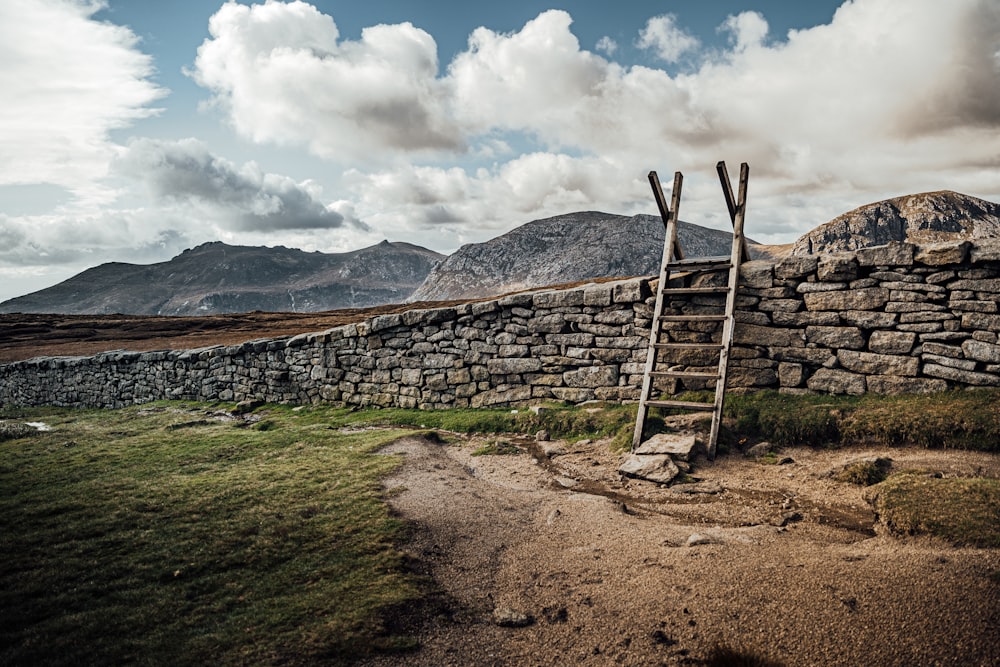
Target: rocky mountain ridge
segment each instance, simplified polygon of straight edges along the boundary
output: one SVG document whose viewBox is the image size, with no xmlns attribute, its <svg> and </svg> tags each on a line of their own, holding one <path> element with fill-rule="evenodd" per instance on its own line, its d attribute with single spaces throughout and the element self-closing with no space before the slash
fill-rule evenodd
<svg viewBox="0 0 1000 667">
<path fill-rule="evenodd" d="M 344 253 L 307 252 L 280 246 L 272 248 L 228 245 L 220 242 L 207 243 L 185 251 L 167 262 L 148 265 L 108 263 L 87 270 L 59 284 L 0 304 L 0 312 L 87 314 L 124 313 L 142 315 L 201 315 L 254 311 L 313 312 L 402 302 L 427 276 L 432 266 L 445 256 L 414 244 L 384 241 L 374 246 Z"/>
<path fill-rule="evenodd" d="M 659 272 L 664 237 L 664 226 L 659 216 L 647 215 L 625 216 L 592 211 L 567 214 L 530 222 L 503 235 L 482 243 L 465 245 L 433 269 L 425 282 L 410 297 L 410 301 L 475 298 L 518 290 L 601 277 L 651 275 Z M 730 255 L 732 234 L 681 221 L 678 230 L 679 241 L 687 256 Z M 751 249 L 761 251 L 762 246 L 751 241 Z"/>
<path fill-rule="evenodd" d="M 50 288 L 0 303 L 0 313 L 203 315 L 251 311 L 310 312 L 427 300 L 480 298 L 507 292 L 598 278 L 650 275 L 658 272 L 664 233 L 662 221 L 655 215 L 624 216 L 587 210 L 529 222 L 487 242 L 467 245 L 448 257 L 419 246 L 385 241 L 375 246 L 340 254 L 311 253 L 283 247 L 258 248 L 209 243 L 190 249 L 169 261 L 151 265 L 112 263 L 95 267 Z M 859 207 L 817 227 L 787 246 L 767 246 L 749 242 L 753 259 L 849 251 L 899 241 L 921 243 L 1000 237 L 1000 205 L 947 190 L 893 198 Z M 687 256 L 728 255 L 732 234 L 680 221 L 678 235 Z"/>
<path fill-rule="evenodd" d="M 960 239 L 971 240 L 1000 236 L 1000 204 L 951 191 L 934 191 L 891 198 L 859 207 L 815 228 L 795 241 L 791 250 L 791 255 L 822 254 L 883 245 L 893 241 L 906 241 L 914 243 L 928 243 Z"/>
</svg>

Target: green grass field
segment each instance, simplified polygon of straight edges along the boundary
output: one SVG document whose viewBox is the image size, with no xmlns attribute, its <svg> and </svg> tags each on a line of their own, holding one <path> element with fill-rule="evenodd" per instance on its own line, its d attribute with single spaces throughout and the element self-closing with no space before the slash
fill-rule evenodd
<svg viewBox="0 0 1000 667">
<path fill-rule="evenodd" d="M 374 450 L 406 433 L 399 428 L 489 433 L 549 431 L 553 438 L 609 437 L 612 448 L 628 447 L 635 414 L 635 406 L 552 407 L 539 413 L 506 409 L 432 411 L 266 406 L 237 419 L 222 405 L 165 402 L 120 410 L 0 409 L 0 665 L 98 665 L 137 663 L 156 665 L 346 664 L 368 653 L 412 649 L 414 641 L 384 624 L 391 610 L 421 600 L 431 585 L 408 571 L 399 550 L 407 528 L 389 514 L 381 481 L 400 461 L 394 457 L 373 455 Z M 812 445 L 883 444 L 1000 450 L 1000 391 L 968 391 L 929 396 L 880 398 L 794 397 L 764 393 L 730 400 L 725 435 L 732 447 L 746 439 L 771 437 L 775 443 Z M 1000 493 L 997 481 L 931 481 L 892 476 L 871 490 L 879 511 L 903 534 L 929 532 L 963 544 L 996 546 Z M 987 527 L 963 526 L 957 534 L 948 527 L 972 515 L 971 506 Z M 44 421 L 52 430 L 25 429 L 24 421 Z"/>
<path fill-rule="evenodd" d="M 387 513 L 379 482 L 399 461 L 370 453 L 401 433 L 382 429 L 343 434 L 314 411 L 268 410 L 267 419 L 254 425 L 217 419 L 208 406 L 159 405 L 115 411 L 31 410 L 30 418 L 47 423 L 53 430 L 0 443 L 0 664 L 291 664 L 348 660 L 370 649 L 383 650 L 406 644 L 407 639 L 387 635 L 379 620 L 384 609 L 416 599 L 420 592 L 416 581 L 405 573 L 396 546 L 404 527 Z"/>
</svg>

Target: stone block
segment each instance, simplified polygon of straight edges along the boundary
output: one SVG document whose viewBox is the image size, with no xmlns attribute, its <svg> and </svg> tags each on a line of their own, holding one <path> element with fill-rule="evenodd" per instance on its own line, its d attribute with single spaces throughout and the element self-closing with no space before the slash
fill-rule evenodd
<svg viewBox="0 0 1000 667">
<path fill-rule="evenodd" d="M 965 279 L 957 280 L 949 284 L 947 288 L 951 289 L 953 294 L 958 291 L 965 291 L 981 293 L 1000 293 L 1000 278 L 985 278 L 981 279 Z"/>
<path fill-rule="evenodd" d="M 991 261 L 1000 261 L 1000 238 L 988 238 L 982 239 L 974 240 L 970 251 L 970 258 L 973 263 L 977 263 Z"/>
<path fill-rule="evenodd" d="M 802 282 L 796 288 L 796 292 L 800 294 L 819 292 L 827 292 L 843 290 L 849 286 L 844 282 Z"/>
<path fill-rule="evenodd" d="M 807 381 L 807 387 L 811 390 L 825 393 L 838 394 L 863 395 L 866 390 L 866 376 L 840 370 L 820 368 Z"/>
<path fill-rule="evenodd" d="M 943 344 L 938 342 L 924 342 L 922 345 L 922 352 L 924 353 L 949 357 L 959 359 L 964 358 L 963 348 L 959 346 Z"/>
<path fill-rule="evenodd" d="M 584 333 L 590 333 L 600 337 L 616 337 L 622 335 L 622 328 L 604 324 L 584 323 L 574 324 L 574 328 Z"/>
<path fill-rule="evenodd" d="M 753 368 L 730 366 L 728 373 L 727 384 L 732 387 L 768 387 L 778 384 L 778 377 L 774 369 L 768 368 Z"/>
<path fill-rule="evenodd" d="M 778 379 L 781 387 L 797 387 L 801 385 L 804 379 L 804 367 L 798 363 L 780 362 L 778 368 Z"/>
<path fill-rule="evenodd" d="M 539 371 L 542 367 L 542 360 L 535 358 L 496 358 L 488 360 L 486 365 L 490 374 L 495 375 L 514 375 Z"/>
<path fill-rule="evenodd" d="M 867 378 L 868 391 L 878 394 L 918 393 L 922 394 L 939 392 L 948 389 L 948 384 L 944 379 L 915 378 L 894 376 L 872 375 Z"/>
<path fill-rule="evenodd" d="M 774 267 L 771 263 L 764 260 L 755 260 L 742 263 L 740 267 L 740 276 L 741 284 L 753 288 L 769 288 L 773 286 L 773 277 Z"/>
<path fill-rule="evenodd" d="M 945 306 L 931 303 L 910 301 L 899 301 L 891 300 L 885 306 L 885 312 L 894 313 L 931 312 L 942 312 L 946 310 Z"/>
<path fill-rule="evenodd" d="M 774 268 L 774 277 L 781 280 L 794 279 L 802 278 L 816 271 L 818 264 L 818 256 L 812 255 L 796 255 L 786 257 L 779 262 Z"/>
<path fill-rule="evenodd" d="M 629 361 L 633 350 L 621 348 L 617 349 L 596 348 L 589 351 L 592 358 L 605 363 L 620 363 Z"/>
<path fill-rule="evenodd" d="M 860 352 L 848 350 L 840 350 L 837 355 L 839 363 L 845 368 L 851 371 L 872 375 L 877 374 L 913 377 L 919 375 L 919 360 L 915 357 L 880 354 L 868 352 Z"/>
<path fill-rule="evenodd" d="M 956 319 L 955 315 L 948 312 L 931 312 L 921 311 L 919 312 L 904 312 L 899 315 L 899 319 L 900 325 L 916 323 L 939 322 Z"/>
<path fill-rule="evenodd" d="M 595 390 L 587 388 L 552 387 L 550 391 L 554 397 L 560 400 L 572 403 L 580 403 L 596 399 Z"/>
<path fill-rule="evenodd" d="M 839 312 L 839 320 L 845 324 L 861 327 L 863 329 L 883 329 L 892 327 L 896 322 L 898 317 L 897 314 L 873 311 L 851 310 Z"/>
<path fill-rule="evenodd" d="M 977 362 L 973 360 L 959 359 L 947 356 L 926 353 L 922 353 L 921 360 L 926 364 L 936 364 L 969 371 L 975 370 Z"/>
<path fill-rule="evenodd" d="M 566 319 L 564 315 L 560 313 L 556 313 L 534 318 L 528 319 L 526 325 L 529 333 L 560 333 L 566 325 Z"/>
<path fill-rule="evenodd" d="M 502 405 L 509 404 L 521 401 L 526 401 L 532 399 L 532 390 L 530 386 L 526 385 L 521 385 L 502 389 L 492 389 L 478 393 L 471 397 L 470 402 L 471 407 L 477 408 L 494 405 Z"/>
<path fill-rule="evenodd" d="M 594 345 L 594 338 L 593 334 L 583 333 L 571 333 L 567 334 L 545 334 L 545 341 L 550 344 L 559 345 L 565 345 L 581 347 L 588 347 Z"/>
<path fill-rule="evenodd" d="M 951 242 L 919 244 L 914 255 L 914 261 L 929 266 L 942 266 L 962 263 L 968 255 L 971 244 L 968 240 L 957 243 Z"/>
<path fill-rule="evenodd" d="M 967 312 L 996 313 L 1000 309 L 997 302 L 993 301 L 967 300 L 953 301 L 948 302 L 948 308 L 952 311 Z"/>
<path fill-rule="evenodd" d="M 961 348 L 966 358 L 988 363 L 1000 363 L 1000 345 L 994 344 L 973 339 L 963 341 Z"/>
<path fill-rule="evenodd" d="M 516 358 L 527 357 L 529 354 L 529 346 L 522 344 L 504 344 L 499 346 L 498 354 L 500 357 L 511 358 Z"/>
<path fill-rule="evenodd" d="M 619 468 L 619 472 L 624 475 L 663 484 L 671 482 L 681 472 L 669 455 L 646 455 L 630 454 Z"/>
<path fill-rule="evenodd" d="M 389 314 L 375 317 L 370 320 L 369 325 L 371 333 L 374 333 L 403 325 L 401 314 Z"/>
<path fill-rule="evenodd" d="M 803 304 L 801 300 L 797 299 L 763 299 L 758 306 L 758 310 L 762 312 L 794 312 L 800 310 Z"/>
<path fill-rule="evenodd" d="M 613 349 L 638 349 L 647 347 L 649 340 L 647 336 L 617 336 L 613 337 L 597 337 L 594 341 L 594 345 L 600 348 Z"/>
<path fill-rule="evenodd" d="M 734 313 L 734 318 L 736 322 L 761 326 L 767 326 L 771 323 L 771 319 L 766 313 L 745 311 L 741 310 L 736 310 Z"/>
<path fill-rule="evenodd" d="M 961 328 L 969 330 L 1000 331 L 1000 315 L 985 314 L 979 313 L 964 313 L 961 317 Z"/>
<path fill-rule="evenodd" d="M 634 322 L 636 316 L 634 310 L 631 309 L 627 310 L 609 310 L 598 313 L 594 316 L 594 323 L 613 325 L 619 325 L 630 324 Z"/>
<path fill-rule="evenodd" d="M 805 331 L 806 342 L 836 349 L 850 349 L 859 350 L 865 347 L 865 339 L 860 329 L 855 327 L 808 326 Z"/>
<path fill-rule="evenodd" d="M 857 310 L 866 311 L 880 309 L 889 301 L 889 290 L 881 287 L 870 288 L 857 290 L 813 293 L 804 294 L 806 308 L 811 311 L 836 311 Z"/>
<path fill-rule="evenodd" d="M 612 284 L 612 299 L 614 303 L 638 303 L 643 301 L 650 296 L 651 293 L 649 281 L 645 279 L 633 279 L 633 280 L 618 282 Z"/>
<path fill-rule="evenodd" d="M 778 312 L 774 312 L 771 316 L 773 324 L 783 327 L 799 327 L 811 325 L 828 326 L 835 326 L 840 324 L 840 319 L 837 313 L 831 312 L 817 311 L 819 312 L 798 312 L 792 313 Z"/>
<path fill-rule="evenodd" d="M 922 292 L 933 293 L 943 295 L 947 293 L 949 289 L 937 284 L 928 284 L 920 282 L 906 281 L 884 281 L 881 286 L 894 291 L 899 291 Z"/>
<path fill-rule="evenodd" d="M 830 350 L 822 348 L 790 347 L 771 347 L 769 350 L 769 355 L 771 359 L 781 362 L 803 362 L 815 365 L 831 365 L 836 363 L 836 357 Z"/>
<path fill-rule="evenodd" d="M 819 281 L 849 281 L 858 278 L 858 264 L 854 252 L 847 253 L 825 254 L 820 256 L 817 271 L 817 277 Z"/>
<path fill-rule="evenodd" d="M 897 241 L 893 241 L 886 245 L 859 249 L 855 253 L 859 265 L 867 267 L 872 266 L 912 266 L 914 257 L 915 245 Z"/>
<path fill-rule="evenodd" d="M 908 354 L 913 348 L 916 338 L 916 333 L 877 330 L 872 333 L 869 338 L 868 347 L 869 351 L 880 354 Z"/>
<path fill-rule="evenodd" d="M 588 285 L 583 288 L 584 294 L 584 305 L 601 307 L 608 306 L 612 303 L 612 298 L 613 286 L 609 283 L 602 283 L 600 284 Z"/>
<path fill-rule="evenodd" d="M 564 385 L 568 387 L 584 387 L 615 386 L 618 384 L 619 372 L 616 366 L 606 365 L 608 366 L 599 366 L 585 367 L 570 371 L 564 372 L 562 375 Z"/>
<path fill-rule="evenodd" d="M 797 329 L 766 327 L 740 324 L 734 327 L 733 342 L 739 345 L 755 345 L 789 347 L 804 345 L 803 332 Z"/>
<path fill-rule="evenodd" d="M 1000 385 L 1000 376 L 994 374 L 964 370 L 936 364 L 925 364 L 922 372 L 926 375 L 956 382 L 980 386 L 995 386 Z"/>
</svg>

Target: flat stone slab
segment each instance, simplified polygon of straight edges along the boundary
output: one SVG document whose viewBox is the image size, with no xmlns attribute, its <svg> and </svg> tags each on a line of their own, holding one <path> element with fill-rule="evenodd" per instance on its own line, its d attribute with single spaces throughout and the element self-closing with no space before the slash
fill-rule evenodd
<svg viewBox="0 0 1000 667">
<path fill-rule="evenodd" d="M 622 463 L 618 471 L 625 475 L 659 483 L 670 483 L 680 472 L 678 468 L 669 454 L 656 454 L 652 455 L 632 454 Z"/>
<path fill-rule="evenodd" d="M 643 455 L 656 454 L 668 454 L 677 459 L 684 461 L 688 461 L 696 445 L 696 436 L 692 434 L 658 433 L 649 438 L 636 448 L 634 453 Z"/>
</svg>

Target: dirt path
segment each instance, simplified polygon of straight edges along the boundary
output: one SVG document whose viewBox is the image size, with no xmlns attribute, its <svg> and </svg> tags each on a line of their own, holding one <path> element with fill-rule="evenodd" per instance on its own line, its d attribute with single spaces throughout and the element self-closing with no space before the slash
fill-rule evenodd
<svg viewBox="0 0 1000 667">
<path fill-rule="evenodd" d="M 1000 570 L 1000 550 L 954 548 L 927 538 L 901 540 L 873 531 L 875 518 L 857 486 L 832 481 L 827 474 L 860 457 L 891 456 L 897 468 L 929 468 L 947 474 L 1000 474 L 1000 459 L 986 454 L 916 450 L 785 450 L 792 463 L 765 466 L 735 455 L 697 464 L 693 474 L 703 481 L 664 488 L 645 482 L 617 478 L 618 459 L 602 441 L 565 446 L 550 460 L 534 442 L 519 442 L 525 453 L 505 456 L 471 456 L 483 439 L 444 444 L 410 438 L 385 450 L 406 459 L 398 474 L 386 482 L 394 509 L 416 526 L 408 551 L 442 588 L 448 600 L 448 612 L 414 619 L 423 648 L 413 653 L 374 661 L 370 665 L 647 665 L 700 664 L 716 645 L 751 652 L 788 665 L 1000 665 L 1000 585 L 990 576 Z"/>
</svg>

